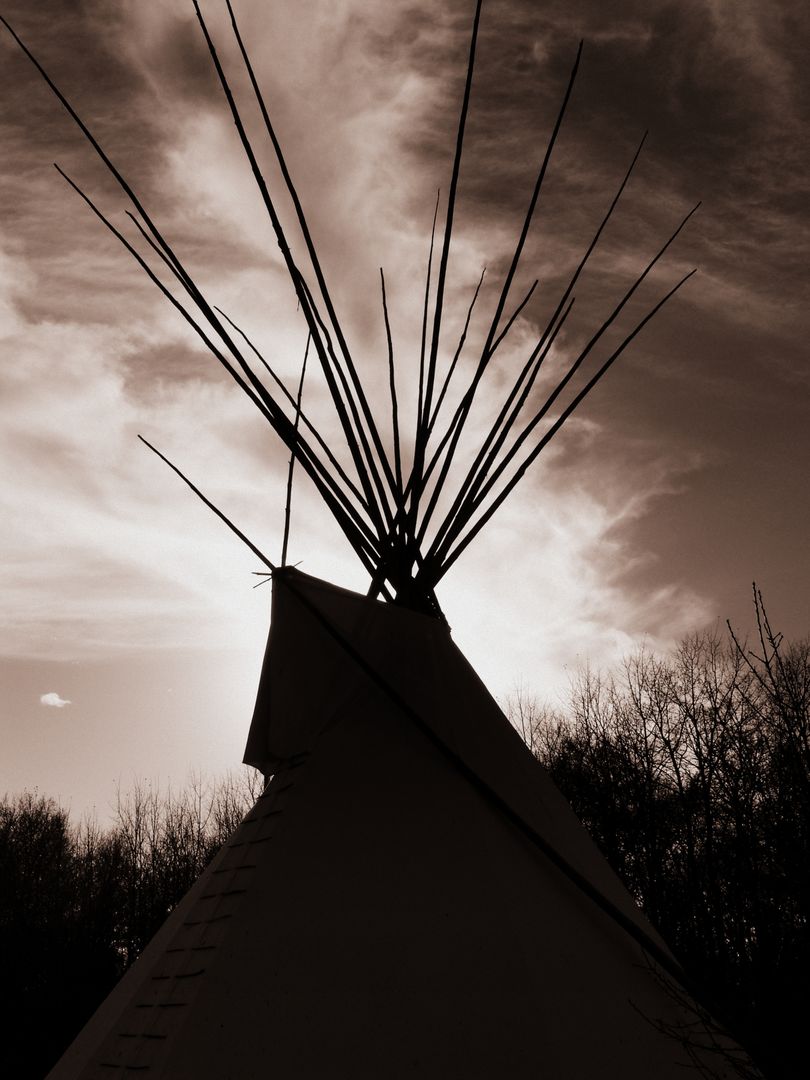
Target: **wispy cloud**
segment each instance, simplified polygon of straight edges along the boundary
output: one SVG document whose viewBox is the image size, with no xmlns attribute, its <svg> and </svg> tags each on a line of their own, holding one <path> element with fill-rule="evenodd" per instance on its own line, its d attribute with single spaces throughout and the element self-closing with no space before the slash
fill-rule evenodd
<svg viewBox="0 0 810 1080">
<path fill-rule="evenodd" d="M 785 64 L 787 19 L 764 20 L 747 9 L 742 38 L 728 31 L 732 6 L 563 3 L 495 0 L 487 6 L 453 251 L 446 350 L 451 350 L 482 263 L 491 268 L 469 341 L 480 340 L 509 244 L 513 242 L 580 32 L 588 38 L 582 74 L 527 249 L 526 283 L 539 275 L 542 285 L 480 395 L 471 431 L 479 440 L 513 370 L 556 301 L 558 282 L 589 238 L 644 126 L 652 126 L 650 146 L 576 305 L 586 316 L 610 304 L 689 201 L 706 192 L 708 205 L 666 272 L 700 262 L 704 275 L 640 341 L 539 470 L 442 588 L 460 623 L 503 600 L 521 614 L 501 632 L 530 668 L 529 647 L 554 663 L 591 648 L 598 654 L 646 632 L 665 640 L 708 612 L 712 597 L 754 574 L 766 543 L 742 496 L 721 508 L 742 539 L 698 588 L 688 570 L 705 557 L 697 539 L 668 560 L 654 558 L 658 545 L 690 519 L 690 492 L 708 487 L 716 462 L 737 460 L 750 440 L 747 409 L 775 429 L 778 416 L 801 442 L 794 390 L 800 359 L 785 344 L 802 312 L 789 299 L 797 197 L 806 174 L 795 168 L 799 114 L 795 66 Z M 232 576 L 257 568 L 162 467 L 135 443 L 138 430 L 157 442 L 271 554 L 278 546 L 286 455 L 176 317 L 47 167 L 54 155 L 67 162 L 120 222 L 122 198 L 108 187 L 28 69 L 17 66 L 3 134 L 12 152 L 1 175 L 13 223 L 0 267 L 0 302 L 8 361 L 2 369 L 4 478 L 0 498 L 9 528 L 11 650 L 39 655 L 205 642 L 244 617 Z M 246 35 L 377 413 L 387 415 L 382 321 L 376 267 L 385 265 L 402 388 L 413 383 L 427 235 L 437 186 L 446 186 L 468 32 L 469 6 L 458 2 L 380 5 L 346 0 L 331 5 L 240 4 Z M 77 22 L 62 14 L 56 28 L 71 45 L 62 49 L 45 15 L 21 3 L 19 18 L 102 134 L 215 300 L 249 331 L 284 374 L 293 377 L 302 357 L 302 325 L 191 16 L 157 3 L 122 6 L 113 20 L 89 3 Z M 294 539 L 306 568 L 363 586 L 304 482 L 296 492 Z M 327 396 L 314 374 L 305 391 L 306 407 L 331 440 L 337 430 Z M 765 361 L 793 379 L 765 402 L 761 380 Z M 701 500 L 707 533 L 719 529 L 720 504 Z M 218 5 L 208 5 L 226 57 L 233 60 Z M 768 500 L 776 488 L 763 479 L 755 497 Z M 675 526 L 657 512 L 680 506 Z M 77 40 L 88 63 L 76 70 Z"/>
</svg>

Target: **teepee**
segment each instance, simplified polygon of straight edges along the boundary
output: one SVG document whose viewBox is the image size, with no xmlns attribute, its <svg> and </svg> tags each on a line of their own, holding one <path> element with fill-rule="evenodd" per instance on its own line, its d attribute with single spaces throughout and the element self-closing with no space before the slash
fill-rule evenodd
<svg viewBox="0 0 810 1080">
<path fill-rule="evenodd" d="M 273 777 L 255 807 L 52 1072 L 52 1080 L 145 1074 L 170 1078 L 461 1077 L 676 1078 L 697 1061 L 718 1077 L 732 1077 L 735 1050 L 684 990 L 676 963 L 541 769 L 435 617 L 347 592 L 289 568 L 275 575 L 271 631 L 246 757 Z"/>
<path fill-rule="evenodd" d="M 637 163 L 640 145 L 599 226 L 463 473 L 457 478 L 460 440 L 493 357 L 529 301 L 537 282 L 507 315 L 509 297 L 577 73 L 580 47 L 480 352 L 460 363 L 476 293 L 457 347 L 447 351 L 442 332 L 449 254 L 482 5 L 477 1 L 452 171 L 437 245 L 435 213 L 427 270 L 412 438 L 402 430 L 383 276 L 381 280 L 391 404 L 391 435 L 382 435 L 339 320 L 303 209 L 229 0 L 227 6 L 239 55 L 295 215 L 296 257 L 245 125 L 230 78 L 195 0 L 200 28 L 275 235 L 346 444 L 344 462 L 304 413 L 301 396 L 288 391 L 244 332 L 208 299 L 133 190 L 59 89 L 14 34 L 130 201 L 134 240 L 122 233 L 72 180 L 65 178 L 176 308 L 278 434 L 319 493 L 371 578 L 367 596 L 350 593 L 283 564 L 277 567 L 220 511 L 205 500 L 266 565 L 273 589 L 272 627 L 244 759 L 270 778 L 258 803 L 50 1074 L 54 1080 L 145 1074 L 165 1078 L 487 1077 L 676 1078 L 687 1068 L 720 1078 L 755 1074 L 748 1058 L 719 1027 L 696 989 L 610 868 L 454 644 L 435 592 L 440 580 L 502 504 L 543 449 L 648 321 L 691 275 L 687 274 L 607 349 L 605 338 L 691 215 L 685 217 L 546 395 L 538 393 L 540 369 L 571 314 L 575 287 Z"/>
</svg>

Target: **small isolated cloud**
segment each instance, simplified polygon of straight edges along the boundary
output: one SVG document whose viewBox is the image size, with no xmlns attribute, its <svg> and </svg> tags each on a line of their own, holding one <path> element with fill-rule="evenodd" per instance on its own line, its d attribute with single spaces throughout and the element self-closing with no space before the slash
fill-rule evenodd
<svg viewBox="0 0 810 1080">
<path fill-rule="evenodd" d="M 53 691 L 43 694 L 40 698 L 41 704 L 49 707 L 62 708 L 71 704 L 70 700 L 61 698 L 58 693 Z"/>
</svg>

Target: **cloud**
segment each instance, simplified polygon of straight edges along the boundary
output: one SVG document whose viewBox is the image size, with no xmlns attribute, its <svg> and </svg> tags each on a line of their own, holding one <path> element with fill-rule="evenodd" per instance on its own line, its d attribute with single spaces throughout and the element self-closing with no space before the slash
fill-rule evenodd
<svg viewBox="0 0 810 1080">
<path fill-rule="evenodd" d="M 67 699 L 63 699 L 57 692 L 53 691 L 41 695 L 40 700 L 41 704 L 48 707 L 58 708 L 60 709 L 70 705 L 71 701 Z"/>
<path fill-rule="evenodd" d="M 272 557 L 281 516 L 284 455 L 242 399 L 209 375 L 216 367 L 129 265 L 88 219 L 70 220 L 26 261 L 9 257 L 0 281 L 7 310 L 16 317 L 7 347 L 17 361 L 2 378 L 8 400 L 16 400 L 0 431 L 15 469 L 0 497 L 13 516 L 10 556 L 18 569 L 12 614 L 17 650 L 24 655 L 96 655 L 123 648 L 216 643 L 216 632 L 245 618 L 232 596 L 237 543 L 199 508 L 171 475 L 133 441 L 137 430 L 158 444 Z M 273 64 L 272 42 L 292 35 L 250 32 L 295 174 L 305 178 L 304 194 L 325 265 L 339 265 L 335 289 L 379 416 L 385 416 L 385 366 L 377 364 L 383 321 L 367 289 L 384 260 L 398 357 L 417 356 L 421 289 L 408 286 L 423 275 L 434 183 L 444 177 L 455 119 L 467 26 L 445 17 L 441 35 L 449 49 L 438 68 L 417 51 L 398 53 L 399 18 L 375 24 L 375 32 L 392 55 L 385 66 L 374 66 L 369 41 L 352 32 L 359 6 L 350 2 L 334 15 L 328 34 L 296 43 L 304 57 L 312 47 L 325 51 L 338 32 L 347 49 L 342 63 L 329 68 L 328 87 L 311 86 L 305 99 L 288 91 L 302 75 L 293 58 Z M 284 282 L 279 289 L 277 248 L 256 226 L 256 198 L 221 103 L 195 82 L 197 96 L 178 100 L 151 157 L 147 179 L 167 194 L 158 216 L 180 240 L 212 298 L 236 318 L 284 373 L 300 364 L 300 331 Z M 511 563 L 524 548 L 527 531 L 543 552 L 547 577 L 537 578 L 547 619 L 558 625 L 568 612 L 581 613 L 569 638 L 574 651 L 598 625 L 613 640 L 622 612 L 603 566 L 586 575 L 584 568 L 614 516 L 590 496 L 547 490 L 542 507 L 549 528 L 537 530 L 530 496 L 491 534 L 495 549 L 504 542 Z M 474 205 L 454 240 L 446 349 L 453 347 L 479 267 L 512 244 L 515 222 L 482 217 Z M 294 504 L 293 548 L 309 570 L 363 587 L 344 554 L 333 555 L 334 534 L 305 484 L 298 482 Z M 307 412 L 333 443 L 335 421 L 326 395 L 313 377 L 305 390 Z M 459 463 L 463 467 L 480 443 L 498 387 L 483 390 Z M 535 327 L 521 319 L 493 374 L 495 383 L 533 342 Z M 168 46 L 177 35 L 185 41 L 186 24 L 154 12 L 153 37 Z M 72 196 L 54 189 L 49 198 L 53 220 Z M 422 4 L 417 37 L 437 28 Z M 270 538 L 256 507 L 275 507 Z M 495 295 L 484 289 L 479 318 L 489 318 Z M 47 294 L 51 317 L 43 318 L 35 298 Z M 139 115 L 147 98 L 130 86 Z M 68 262 L 56 252 L 67 247 L 78 253 Z M 351 258 L 346 259 L 346 228 L 351 228 Z M 485 539 L 475 564 L 488 562 Z M 478 610 L 487 604 L 485 592 L 476 590 Z M 307 139 L 295 128 L 302 112 Z M 474 322 L 471 341 L 485 330 Z"/>
<path fill-rule="evenodd" d="M 639 524 L 683 495 L 729 432 L 695 422 L 729 397 L 752 399 L 753 362 L 803 371 L 787 350 L 729 344 L 728 326 L 711 342 L 701 328 L 724 317 L 747 335 L 778 323 L 773 297 L 784 277 L 771 272 L 795 238 L 784 222 L 807 173 L 774 167 L 784 142 L 759 148 L 772 174 L 768 206 L 755 202 L 751 156 L 734 149 L 762 130 L 766 80 L 776 71 L 770 45 L 757 69 L 756 94 L 691 57 L 705 54 L 733 6 L 713 0 L 710 32 L 688 4 L 682 13 L 627 3 L 616 13 L 582 1 L 546 5 L 542 18 L 529 0 L 497 0 L 485 22 L 451 258 L 443 350 L 451 353 L 482 263 L 490 266 L 468 341 L 481 340 L 580 31 L 591 43 L 527 249 L 525 270 L 508 308 L 536 275 L 542 284 L 482 385 L 454 479 L 457 483 L 558 293 L 557 284 L 585 246 L 648 118 L 654 135 L 578 299 L 570 335 L 618 297 L 691 198 L 715 184 L 711 207 L 672 254 L 667 273 L 690 266 L 697 235 L 702 276 L 684 299 L 637 343 L 544 458 L 555 470 L 534 473 L 454 572 L 441 598 L 460 623 L 495 619 L 493 599 L 505 597 L 499 666 L 529 670 L 534 655 L 547 656 L 549 673 L 579 653 L 605 654 L 644 633 L 666 640 L 703 616 L 706 598 L 685 587 L 693 548 L 667 563 L 655 559 L 664 525 L 642 546 Z M 12 467 L 0 485 L 0 512 L 9 521 L 7 562 L 16 569 L 10 615 L 16 650 L 22 655 L 59 656 L 248 639 L 260 617 L 245 619 L 243 589 L 234 597 L 234 576 L 259 567 L 133 439 L 138 430 L 170 455 L 272 557 L 278 550 L 286 455 L 241 397 L 216 377 L 216 364 L 42 162 L 29 159 L 31 130 L 39 150 L 80 157 L 59 114 L 25 83 L 44 123 L 34 124 L 21 104 L 6 178 L 13 230 L 0 260 L 0 314 L 9 358 L 0 379 L 8 409 L 0 426 L 0 444 Z M 410 2 L 371 8 L 361 0 L 329 5 L 244 5 L 244 30 L 373 406 L 387 431 L 386 376 L 377 266 L 385 264 L 405 428 L 412 431 L 405 391 L 418 352 L 422 281 L 436 186 L 446 187 L 469 28 L 465 4 Z M 202 284 L 291 383 L 301 362 L 301 323 L 234 135 L 191 17 L 153 3 L 128 5 L 106 30 L 97 65 L 109 87 L 108 54 L 127 59 L 125 88 L 102 106 L 92 83 L 75 89 L 114 144 L 115 154 Z M 308 570 L 361 589 L 364 583 L 304 481 L 294 497 L 293 554 Z M 305 409 L 331 444 L 339 443 L 332 407 L 314 370 L 305 390 Z M 754 53 L 765 30 L 747 18 L 743 57 Z M 122 199 L 102 186 L 101 201 L 119 222 Z M 217 37 L 232 63 L 227 28 L 210 4 Z M 785 94 L 779 91 L 780 132 L 793 121 Z M 61 72 L 75 72 L 74 52 L 64 53 Z M 124 116 L 135 116 L 137 138 L 130 140 Z M 564 334 L 558 345 L 563 360 L 573 346 Z M 254 605 L 264 618 L 264 589 Z"/>
</svg>

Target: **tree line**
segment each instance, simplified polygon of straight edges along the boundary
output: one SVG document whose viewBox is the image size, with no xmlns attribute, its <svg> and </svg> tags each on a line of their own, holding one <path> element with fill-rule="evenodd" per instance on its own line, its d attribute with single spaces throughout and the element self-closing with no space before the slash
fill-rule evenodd
<svg viewBox="0 0 810 1080">
<path fill-rule="evenodd" d="M 584 669 L 574 681 L 567 708 L 555 711 L 520 693 L 507 710 L 535 756 L 548 770 L 613 867 L 687 969 L 753 1045 L 767 1048 L 767 1075 L 775 1080 L 804 1074 L 803 1021 L 810 995 L 810 641 L 787 644 L 772 630 L 759 595 L 755 591 L 756 635 L 750 644 L 731 632 L 692 634 L 666 657 L 641 648 L 609 675 Z M 181 793 L 161 793 L 142 786 L 119 798 L 114 824 L 104 831 L 92 823 L 71 824 L 67 813 L 50 799 L 30 792 L 0 800 L 0 952 L 4 1001 L 0 1075 L 40 1078 L 157 930 L 255 800 L 259 777 L 245 774 L 213 785 L 197 780 Z"/>
<path fill-rule="evenodd" d="M 140 786 L 118 799 L 113 825 L 103 831 L 92 820 L 73 825 L 66 811 L 49 798 L 30 792 L 0 800 L 0 965 L 3 1003 L 0 1036 L 0 1076 L 36 1080 L 46 1073 L 141 951 L 247 812 L 260 791 L 258 774 L 251 771 L 212 784 L 197 778 L 177 794 Z"/>
<path fill-rule="evenodd" d="M 539 760 L 546 767 L 610 863 L 688 971 L 753 1049 L 759 1048 L 768 1077 L 806 1076 L 803 1026 L 810 1001 L 810 641 L 788 644 L 772 629 L 759 592 L 754 590 L 757 631 L 753 643 L 741 641 L 736 632 L 695 634 L 683 640 L 675 651 L 664 658 L 642 648 L 608 676 L 585 669 L 574 682 L 568 708 L 561 714 L 519 694 L 510 702 L 512 719 Z"/>
</svg>

